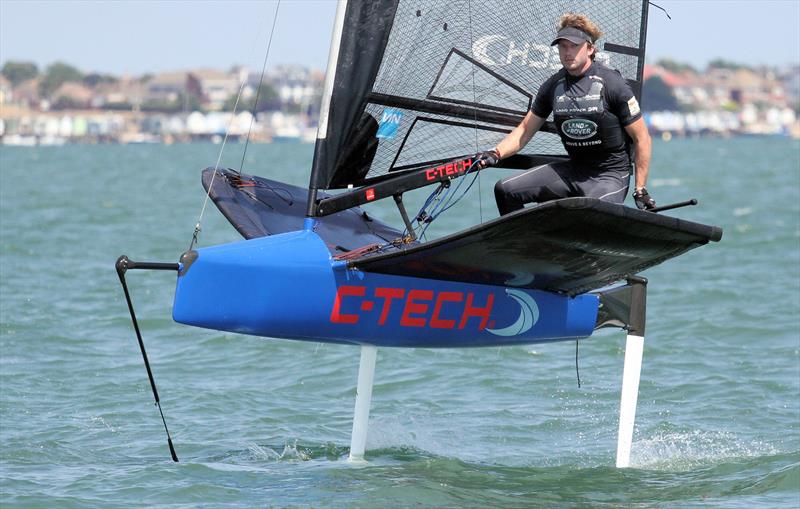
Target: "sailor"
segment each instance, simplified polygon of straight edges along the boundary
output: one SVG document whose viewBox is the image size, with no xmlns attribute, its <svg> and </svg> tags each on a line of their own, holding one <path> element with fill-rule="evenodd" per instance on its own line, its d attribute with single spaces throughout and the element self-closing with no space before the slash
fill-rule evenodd
<svg viewBox="0 0 800 509">
<path fill-rule="evenodd" d="M 646 185 L 651 154 L 651 141 L 637 101 L 630 87 L 620 73 L 594 61 L 597 50 L 595 43 L 602 34 L 597 25 L 581 14 L 567 13 L 561 17 L 556 38 L 551 45 L 557 45 L 562 68 L 542 84 L 530 110 L 518 126 L 493 149 L 479 154 L 481 168 L 498 164 L 499 160 L 514 155 L 524 147 L 552 113 L 563 144 L 569 155 L 569 160 L 536 167 L 521 174 L 500 180 L 495 187 L 495 196 L 501 216 L 523 208 L 524 204 L 576 196 L 592 197 L 615 203 L 622 203 L 627 193 L 632 170 L 631 143 L 635 157 L 635 188 L 633 196 L 638 209 L 655 208 L 655 202 L 648 193 Z"/>
</svg>

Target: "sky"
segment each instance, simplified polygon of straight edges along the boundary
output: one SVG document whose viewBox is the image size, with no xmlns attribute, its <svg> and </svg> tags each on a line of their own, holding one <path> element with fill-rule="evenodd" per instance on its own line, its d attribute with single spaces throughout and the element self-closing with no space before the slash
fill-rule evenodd
<svg viewBox="0 0 800 509">
<path fill-rule="evenodd" d="M 204 67 L 227 69 L 236 64 L 255 69 L 261 68 L 278 1 L 272 0 L 82 0 L 0 0 L 0 64 L 10 60 L 34 61 L 42 69 L 56 61 L 64 61 L 86 72 L 138 75 L 146 73 Z M 719 58 L 749 65 L 800 65 L 800 0 L 655 0 L 672 16 L 671 20 L 660 10 L 651 6 L 648 27 L 647 62 L 654 62 L 662 58 L 669 58 L 703 69 L 711 59 Z M 290 63 L 325 69 L 336 4 L 335 0 L 281 0 L 267 66 Z"/>
</svg>

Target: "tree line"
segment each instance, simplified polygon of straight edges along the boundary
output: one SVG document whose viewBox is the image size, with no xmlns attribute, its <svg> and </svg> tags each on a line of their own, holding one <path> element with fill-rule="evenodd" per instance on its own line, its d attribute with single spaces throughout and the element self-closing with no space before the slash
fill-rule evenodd
<svg viewBox="0 0 800 509">
<path fill-rule="evenodd" d="M 86 73 L 71 65 L 60 61 L 52 63 L 42 70 L 33 62 L 25 61 L 7 61 L 0 70 L 0 74 L 6 78 L 14 88 L 26 81 L 39 78 L 38 91 L 40 97 L 49 98 L 65 82 L 76 82 L 92 88 L 101 83 L 116 83 L 120 80 L 113 75 L 94 72 Z M 262 83 L 254 96 L 239 99 L 236 111 L 272 111 L 281 109 L 294 113 L 299 112 L 301 106 L 297 104 L 282 104 L 277 90 L 270 83 Z M 199 97 L 191 93 L 183 92 L 173 101 L 145 99 L 143 103 L 138 105 L 140 110 L 166 112 L 203 110 Z M 68 99 L 62 98 L 51 106 L 55 109 L 74 107 Z M 129 109 L 133 106 L 128 103 L 103 105 L 103 109 Z M 227 111 L 232 110 L 237 100 L 237 96 L 231 96 L 223 107 Z M 145 83 L 153 78 L 153 74 L 147 73 L 138 78 L 138 82 Z"/>
<path fill-rule="evenodd" d="M 24 61 L 9 61 L 4 64 L 0 73 L 15 87 L 21 83 L 32 79 L 39 78 L 38 90 L 41 95 L 46 97 L 53 93 L 60 86 L 66 82 L 78 82 L 90 87 L 93 87 L 102 82 L 118 82 L 117 78 L 109 74 L 93 73 L 84 73 L 75 67 L 63 62 L 54 62 L 41 71 L 35 63 Z"/>
</svg>

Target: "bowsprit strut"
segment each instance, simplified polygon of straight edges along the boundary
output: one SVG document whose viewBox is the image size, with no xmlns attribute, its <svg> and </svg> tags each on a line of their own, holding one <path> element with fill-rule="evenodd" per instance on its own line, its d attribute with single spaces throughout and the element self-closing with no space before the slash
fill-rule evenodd
<svg viewBox="0 0 800 509">
<path fill-rule="evenodd" d="M 181 265 L 177 263 L 137 262 L 132 261 L 127 256 L 123 255 L 118 258 L 115 266 L 122 285 L 134 328 L 142 355 L 156 404 L 159 410 L 168 440 L 168 444 L 173 462 L 179 462 L 160 404 L 160 400 L 148 358 L 146 352 L 142 337 L 125 279 L 125 274 L 128 269 L 169 270 L 180 271 Z"/>
</svg>

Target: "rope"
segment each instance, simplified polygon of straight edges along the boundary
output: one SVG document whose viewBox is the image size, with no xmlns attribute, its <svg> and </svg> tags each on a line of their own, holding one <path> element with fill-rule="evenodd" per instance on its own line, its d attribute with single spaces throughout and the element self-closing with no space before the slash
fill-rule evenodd
<svg viewBox="0 0 800 509">
<path fill-rule="evenodd" d="M 477 168 L 477 159 L 467 170 L 465 173 L 455 186 L 447 185 L 447 189 L 443 196 L 439 196 L 445 186 L 440 184 L 429 196 L 415 218 L 419 227 L 418 237 L 422 238 L 430 224 L 435 220 L 443 213 L 447 211 L 464 198 L 479 177 L 479 172 L 475 172 L 471 181 L 463 192 L 459 196 L 455 197 L 456 194 L 465 181 L 467 175 Z M 427 213 L 425 209 L 435 200 L 436 204 L 430 213 Z"/>
</svg>

